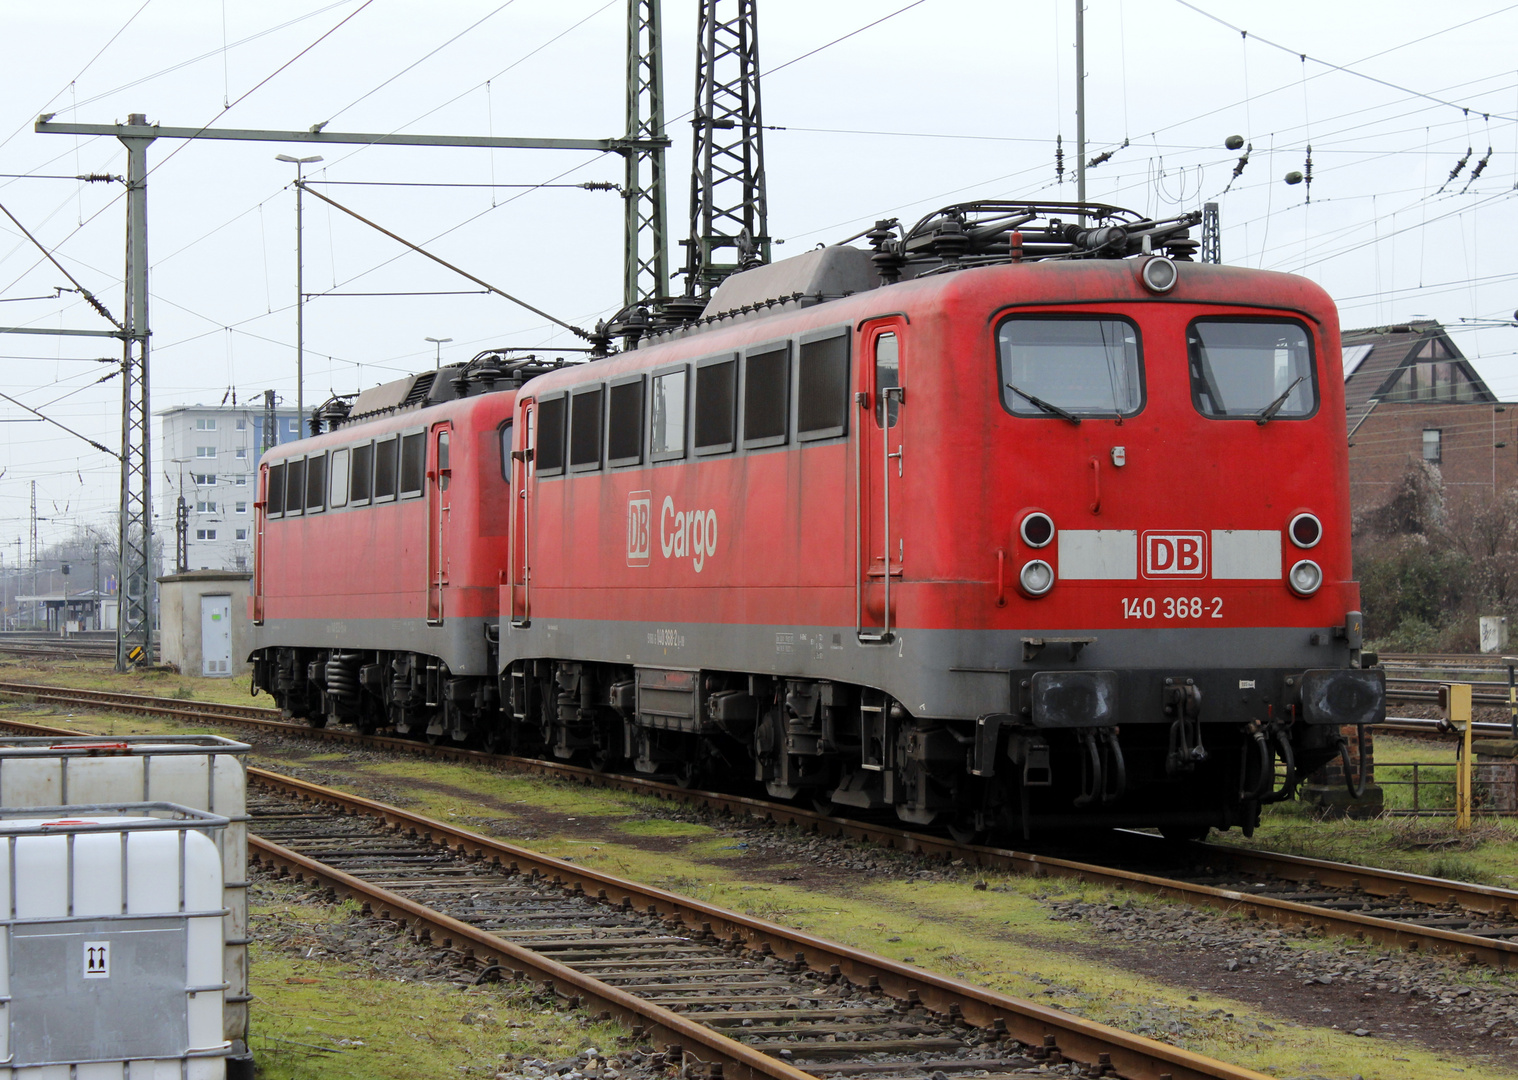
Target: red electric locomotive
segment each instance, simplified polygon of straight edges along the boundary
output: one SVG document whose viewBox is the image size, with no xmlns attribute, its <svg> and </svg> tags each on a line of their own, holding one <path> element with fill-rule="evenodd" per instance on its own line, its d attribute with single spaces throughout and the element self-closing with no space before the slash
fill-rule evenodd
<svg viewBox="0 0 1518 1080">
<path fill-rule="evenodd" d="M 1192 215 L 1159 223 L 1108 206 L 979 204 L 952 207 L 899 234 L 885 222 L 869 235 L 875 251 L 833 246 L 729 278 L 697 324 L 649 334 L 623 355 L 534 378 L 516 397 L 516 502 L 499 648 L 503 699 L 513 719 L 556 753 L 704 781 L 753 776 L 774 795 L 894 812 L 908 823 L 946 823 L 967 833 L 1060 824 L 1158 826 L 1177 836 L 1257 822 L 1260 804 L 1290 796 L 1299 778 L 1343 749 L 1342 729 L 1384 717 L 1383 673 L 1363 667 L 1358 591 L 1351 574 L 1346 442 L 1337 311 L 1323 290 L 1301 277 L 1190 262 Z"/>
<path fill-rule="evenodd" d="M 383 725 L 402 733 L 490 739 L 498 731 L 494 648 L 498 585 L 508 550 L 509 503 L 505 486 L 515 388 L 552 366 L 488 351 L 470 363 L 393 381 L 363 393 L 350 405 L 336 398 L 317 412 L 329 432 L 271 449 L 261 459 L 256 517 L 254 578 L 249 608 L 254 625 L 254 684 L 270 693 L 286 714 L 322 727 L 329 719 L 350 722 L 367 731 Z"/>
<path fill-rule="evenodd" d="M 611 326 L 631 347 L 588 364 L 506 370 L 500 357 L 367 392 L 337 430 L 267 455 L 259 511 L 255 678 L 291 714 L 467 739 L 716 785 L 762 782 L 771 794 L 945 824 L 965 834 L 1070 826 L 1157 826 L 1174 836 L 1255 823 L 1262 803 L 1289 797 L 1302 776 L 1346 750 L 1343 731 L 1384 717 L 1384 679 L 1362 653 L 1358 592 L 1351 578 L 1346 442 L 1336 309 L 1320 288 L 1300 277 L 1190 262 L 1195 214 L 1160 222 L 1100 204 L 975 203 L 948 208 L 905 230 L 885 221 L 868 234 L 871 250 L 837 245 L 729 277 L 693 323 L 638 311 Z"/>
</svg>

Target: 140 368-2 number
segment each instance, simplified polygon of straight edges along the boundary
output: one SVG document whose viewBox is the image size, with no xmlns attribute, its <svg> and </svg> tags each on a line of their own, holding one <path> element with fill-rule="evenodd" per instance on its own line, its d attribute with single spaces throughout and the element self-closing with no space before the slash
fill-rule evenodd
<svg viewBox="0 0 1518 1080">
<path fill-rule="evenodd" d="M 1223 603 L 1221 597 L 1214 597 L 1209 600 L 1201 597 L 1168 596 L 1164 597 L 1135 597 L 1122 599 L 1124 619 L 1183 619 L 1222 618 Z"/>
</svg>

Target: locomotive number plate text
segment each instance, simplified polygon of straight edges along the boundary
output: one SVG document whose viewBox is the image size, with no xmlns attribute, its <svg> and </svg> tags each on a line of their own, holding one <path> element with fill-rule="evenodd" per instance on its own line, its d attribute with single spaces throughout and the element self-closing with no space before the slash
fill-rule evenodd
<svg viewBox="0 0 1518 1080">
<path fill-rule="evenodd" d="M 1167 596 L 1163 597 L 1142 597 L 1122 598 L 1123 618 L 1128 619 L 1185 619 L 1222 618 L 1223 602 L 1221 597 L 1206 598 L 1195 596 Z"/>
</svg>

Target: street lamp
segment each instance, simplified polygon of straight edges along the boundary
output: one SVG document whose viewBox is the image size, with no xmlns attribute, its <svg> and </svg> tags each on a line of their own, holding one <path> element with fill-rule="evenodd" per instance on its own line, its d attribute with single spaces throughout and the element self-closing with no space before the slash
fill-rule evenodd
<svg viewBox="0 0 1518 1080">
<path fill-rule="evenodd" d="M 276 156 L 276 161 L 297 164 L 296 196 L 297 272 L 297 409 L 301 430 L 300 434 L 304 435 L 305 420 L 303 406 L 303 255 L 302 246 L 302 183 L 303 165 L 319 162 L 324 159 L 319 155 L 299 158 L 284 154 L 280 154 Z"/>
<path fill-rule="evenodd" d="M 450 337 L 439 338 L 427 337 L 423 339 L 429 343 L 433 343 L 437 346 L 436 355 L 435 370 L 440 370 L 440 358 L 441 344 L 450 342 L 454 339 Z"/>
</svg>

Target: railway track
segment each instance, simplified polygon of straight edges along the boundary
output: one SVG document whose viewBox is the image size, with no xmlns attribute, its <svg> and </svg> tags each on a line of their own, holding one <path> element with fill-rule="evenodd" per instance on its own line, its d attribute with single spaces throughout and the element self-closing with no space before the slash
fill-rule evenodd
<svg viewBox="0 0 1518 1080">
<path fill-rule="evenodd" d="M 1508 654 L 1416 654 L 1383 652 L 1378 655 L 1380 663 L 1388 667 L 1406 667 L 1447 670 L 1456 669 L 1505 670 L 1509 661 Z"/>
<path fill-rule="evenodd" d="M 615 1015 L 668 1043 L 665 1061 L 695 1075 L 785 1080 L 821 1075 L 873 1078 L 965 1076 L 1000 1078 L 1047 1076 L 1049 1067 L 1073 1061 L 1088 1076 L 1114 1075 L 1139 1080 L 1263 1080 L 1260 1074 L 704 903 L 590 870 L 369 800 L 252 768 L 252 847 L 255 861 L 354 899 L 481 972 L 531 980 L 570 1005 Z"/>
<path fill-rule="evenodd" d="M 328 728 L 316 729 L 279 720 L 274 710 L 16 683 L 0 683 L 0 694 L 64 704 L 87 704 L 206 723 L 226 723 L 288 737 L 311 738 L 515 770 L 650 796 L 744 818 L 757 818 L 819 834 L 871 841 L 891 849 L 1013 873 L 1099 883 L 1227 911 L 1238 911 L 1285 926 L 1304 926 L 1397 948 L 1442 953 L 1504 969 L 1518 967 L 1518 891 L 1205 842 L 1177 847 L 1148 834 L 1124 833 L 1112 850 L 1087 852 L 1076 858 L 957 842 L 947 837 L 859 819 L 836 817 L 791 805 L 737 795 L 693 790 L 647 778 L 610 773 L 560 763 Z M 75 734 L 56 728 L 3 719 L 0 725 L 37 734 Z"/>
<path fill-rule="evenodd" d="M 0 654 L 19 656 L 42 656 L 57 659 L 90 659 L 113 658 L 117 654 L 114 646 L 73 643 L 60 640 L 52 642 L 0 642 Z"/>
</svg>

